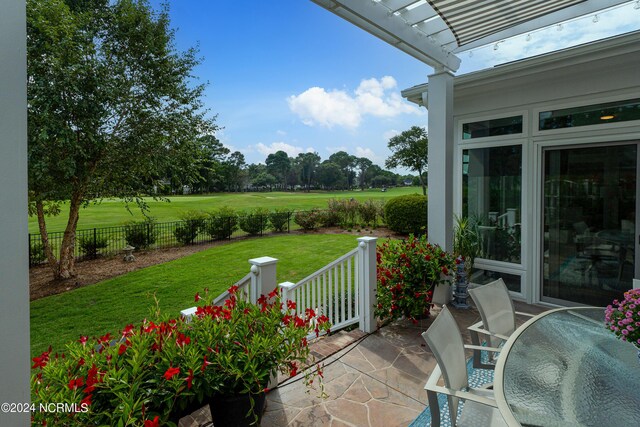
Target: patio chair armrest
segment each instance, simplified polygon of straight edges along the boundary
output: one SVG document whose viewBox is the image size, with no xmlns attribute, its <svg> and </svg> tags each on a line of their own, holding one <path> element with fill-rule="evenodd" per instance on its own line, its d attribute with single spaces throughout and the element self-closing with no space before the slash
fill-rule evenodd
<svg viewBox="0 0 640 427">
<path fill-rule="evenodd" d="M 500 334 L 493 333 L 476 325 L 480 324 L 483 324 L 480 322 L 475 324 L 468 327 L 467 329 L 478 333 L 499 338 L 503 340 L 506 340 L 510 337 Z"/>
<path fill-rule="evenodd" d="M 495 400 L 485 397 L 470 393 L 465 391 L 455 390 L 442 386 L 427 383 L 424 388 L 425 390 L 452 396 L 468 401 L 473 401 L 485 405 L 492 407 L 497 408 L 497 403 Z"/>
<path fill-rule="evenodd" d="M 497 353 L 501 352 L 501 349 L 499 348 L 485 346 L 471 345 L 464 345 L 465 350 L 466 349 L 474 350 L 487 351 Z"/>
<path fill-rule="evenodd" d="M 534 317 L 537 315 L 535 314 L 528 313 L 522 312 L 520 312 L 516 311 L 515 314 L 518 315 L 529 317 Z"/>
</svg>

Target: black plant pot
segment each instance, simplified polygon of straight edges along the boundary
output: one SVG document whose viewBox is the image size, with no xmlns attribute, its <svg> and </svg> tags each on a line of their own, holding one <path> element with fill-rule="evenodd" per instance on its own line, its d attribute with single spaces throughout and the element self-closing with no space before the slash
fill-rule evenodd
<svg viewBox="0 0 640 427">
<path fill-rule="evenodd" d="M 210 399 L 209 404 L 213 422 L 215 427 L 242 427 L 259 426 L 265 406 L 265 402 L 266 394 L 263 392 L 258 394 L 245 394 L 233 396 L 215 396 Z M 253 398 L 254 404 L 253 410 L 251 410 L 251 398 Z"/>
<path fill-rule="evenodd" d="M 196 400 L 192 400 L 194 401 L 189 402 L 185 408 L 175 407 L 169 416 L 169 421 L 171 421 L 177 425 L 180 419 L 186 416 L 191 414 L 206 405 L 207 403 L 206 401 L 201 403 Z"/>
</svg>

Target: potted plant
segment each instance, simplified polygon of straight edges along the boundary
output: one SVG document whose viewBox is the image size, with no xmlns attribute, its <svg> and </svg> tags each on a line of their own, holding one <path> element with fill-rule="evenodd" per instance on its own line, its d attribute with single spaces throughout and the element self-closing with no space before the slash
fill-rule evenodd
<svg viewBox="0 0 640 427">
<path fill-rule="evenodd" d="M 375 312 L 378 317 L 385 320 L 390 320 L 405 316 L 413 320 L 429 315 L 429 311 L 433 301 L 434 294 L 438 287 L 450 288 L 451 277 L 455 264 L 452 256 L 437 245 L 433 245 L 427 242 L 425 234 L 419 237 L 410 235 L 408 239 L 400 241 L 388 240 L 377 248 L 377 294 L 378 304 Z"/>
<path fill-rule="evenodd" d="M 245 398 L 245 404 L 238 414 L 230 415 L 234 423 L 217 422 L 218 425 L 258 425 L 260 413 L 256 403 L 264 394 L 270 375 L 283 371 L 293 376 L 310 366 L 307 336 L 329 328 L 328 319 L 309 310 L 303 315 L 296 314 L 294 302 L 282 302 L 277 292 L 261 297 L 255 306 L 237 297 L 236 286 L 229 289 L 230 297 L 221 307 L 202 305 L 193 320 L 165 318 L 157 308 L 151 320 L 146 319 L 137 327 L 128 324 L 118 335 L 109 333 L 93 339 L 84 336 L 68 345 L 65 354 L 52 354 L 50 350 L 33 359 L 32 400 L 35 407 L 52 402 L 67 404 L 70 412 L 34 411 L 33 421 L 38 424 L 61 426 L 91 425 L 156 426 L 175 426 L 182 416 L 207 403 L 212 396 L 214 402 L 228 396 Z M 322 375 L 320 368 L 306 371 L 305 380 L 311 385 L 316 375 Z M 255 409 L 250 415 L 247 408 Z"/>
<path fill-rule="evenodd" d="M 607 306 L 605 310 L 605 325 L 611 331 L 620 339 L 631 343 L 638 348 L 638 356 L 640 359 L 640 289 L 632 289 L 624 293 L 624 299 L 620 300 L 614 300 L 612 304 Z"/>
<path fill-rule="evenodd" d="M 192 338 L 198 354 L 203 355 L 201 371 L 206 376 L 210 371 L 216 380 L 222 378 L 222 382 L 216 382 L 206 390 L 210 393 L 209 404 L 214 424 L 229 426 L 258 425 L 261 417 L 265 394 L 270 378 L 280 373 L 292 376 L 304 371 L 307 385 L 312 385 L 315 375 L 323 374 L 318 366 L 313 370 L 307 370 L 311 365 L 307 337 L 311 334 L 317 335 L 322 331 L 329 331 L 328 318 L 309 309 L 303 314 L 297 314 L 295 302 L 281 300 L 279 293 L 275 291 L 258 299 L 257 304 L 252 304 L 237 295 L 237 286 L 229 288 L 229 297 L 221 307 L 210 304 L 198 307 L 194 318 L 188 326 L 189 334 Z"/>
<path fill-rule="evenodd" d="M 455 221 L 453 241 L 453 251 L 456 258 L 457 269 L 456 280 L 456 286 L 454 306 L 458 308 L 469 308 L 466 302 L 468 295 L 467 289 L 472 272 L 475 258 L 478 256 L 480 248 L 479 243 L 479 236 L 475 221 L 467 217 L 456 216 Z"/>
</svg>

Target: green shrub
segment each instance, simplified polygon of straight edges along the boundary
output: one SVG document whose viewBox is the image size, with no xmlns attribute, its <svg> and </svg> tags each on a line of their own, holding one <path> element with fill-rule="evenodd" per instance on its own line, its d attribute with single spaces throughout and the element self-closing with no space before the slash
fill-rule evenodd
<svg viewBox="0 0 640 427">
<path fill-rule="evenodd" d="M 154 218 L 149 218 L 142 221 L 131 221 L 124 224 L 125 240 L 127 244 L 136 248 L 137 249 L 145 249 L 152 245 L 156 242 L 157 235 L 156 226 L 156 222 Z"/>
<path fill-rule="evenodd" d="M 425 234 L 419 237 L 410 236 L 405 240 L 388 240 L 381 245 L 377 247 L 377 304 L 374 315 L 384 320 L 392 320 L 404 316 L 412 319 L 429 315 L 434 290 L 436 285 L 445 286 L 451 285 L 454 275 L 455 263 L 453 255 L 444 251 L 437 245 L 428 244 Z"/>
<path fill-rule="evenodd" d="M 377 221 L 380 210 L 381 202 L 375 201 L 370 199 L 363 202 L 358 205 L 358 212 L 361 220 L 364 224 L 369 225 L 377 225 Z"/>
<path fill-rule="evenodd" d="M 238 228 L 238 216 L 236 212 L 232 207 L 224 206 L 208 214 L 208 219 L 205 224 L 204 230 L 212 239 L 228 239 Z"/>
<path fill-rule="evenodd" d="M 274 212 L 269 213 L 269 219 L 272 229 L 278 232 L 283 232 L 287 228 L 290 216 L 290 212 L 286 209 L 275 209 Z"/>
<path fill-rule="evenodd" d="M 105 236 L 83 235 L 78 241 L 81 253 L 86 256 L 91 257 L 96 257 L 102 249 L 108 248 L 108 240 Z"/>
<path fill-rule="evenodd" d="M 320 222 L 323 227 L 333 227 L 337 226 L 341 224 L 342 220 L 339 203 L 336 199 L 328 199 L 328 208 L 321 213 Z"/>
<path fill-rule="evenodd" d="M 250 235 L 257 235 L 261 234 L 268 228 L 269 222 L 269 213 L 268 209 L 262 208 L 257 208 L 249 212 L 244 213 L 239 216 L 239 225 L 241 229 Z"/>
<path fill-rule="evenodd" d="M 206 214 L 200 211 L 188 211 L 180 213 L 179 217 L 181 222 L 177 224 L 173 234 L 179 243 L 184 245 L 191 244 L 195 239 L 199 231 L 204 228 L 206 218 Z"/>
<path fill-rule="evenodd" d="M 305 230 L 313 230 L 317 229 L 320 224 L 322 213 L 316 209 L 305 211 L 299 211 L 295 213 L 294 220 L 296 224 L 297 224 Z"/>
<path fill-rule="evenodd" d="M 30 254 L 30 264 L 34 265 L 42 263 L 46 259 L 46 255 L 44 250 L 44 246 L 41 242 L 37 242 L 31 245 Z"/>
<path fill-rule="evenodd" d="M 386 204 L 384 209 L 385 219 L 388 228 L 399 233 L 407 234 L 412 233 L 416 234 L 425 233 L 427 229 L 427 196 L 415 194 L 396 197 L 391 199 Z"/>
</svg>

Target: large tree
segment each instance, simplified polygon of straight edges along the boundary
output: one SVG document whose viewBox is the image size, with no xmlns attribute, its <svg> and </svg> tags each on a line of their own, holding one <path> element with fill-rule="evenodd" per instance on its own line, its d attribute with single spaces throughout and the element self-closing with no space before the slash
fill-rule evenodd
<svg viewBox="0 0 640 427">
<path fill-rule="evenodd" d="M 174 44 L 174 31 L 170 27 L 167 5 L 155 12 L 146 0 L 27 0 L 29 186 L 32 212 L 36 213 L 46 256 L 56 278 L 74 277 L 74 252 L 75 234 L 81 207 L 90 201 L 104 197 L 118 197 L 143 204 L 141 196 L 153 193 L 154 186 L 172 170 L 180 170 L 184 180 L 197 179 L 199 164 L 191 161 L 201 149 L 199 137 L 215 132 L 214 120 L 208 118 L 201 101 L 204 86 L 193 81 L 193 69 L 199 62 L 196 50 L 178 51 Z M 45 216 L 50 205 L 68 200 L 68 219 L 59 253 L 55 254 L 48 238 Z"/>
<path fill-rule="evenodd" d="M 365 157 L 361 157 L 355 159 L 355 164 L 359 170 L 359 180 L 361 189 L 363 192 L 366 184 L 367 170 L 374 164 L 371 160 Z"/>
<path fill-rule="evenodd" d="M 265 162 L 268 172 L 273 175 L 280 178 L 283 186 L 283 191 L 287 191 L 287 178 L 292 165 L 291 159 L 289 158 L 287 153 L 281 150 L 276 152 L 268 155 Z"/>
<path fill-rule="evenodd" d="M 423 189 L 423 194 L 426 195 L 426 184 L 422 172 L 426 172 L 428 167 L 428 137 L 425 129 L 417 126 L 414 126 L 409 129 L 391 138 L 388 143 L 388 147 L 393 153 L 385 162 L 386 168 L 392 168 L 403 167 L 411 170 L 417 172 Z"/>
<path fill-rule="evenodd" d="M 346 183 L 346 188 L 351 189 L 353 185 L 355 174 L 354 170 L 357 158 L 355 156 L 351 155 L 344 151 L 339 151 L 329 156 L 329 161 L 339 166 L 345 179 Z"/>
<path fill-rule="evenodd" d="M 317 169 L 320 164 L 321 157 L 315 152 L 308 152 L 306 153 L 300 153 L 296 159 L 299 165 L 300 171 L 300 176 L 301 180 L 304 184 L 307 192 L 309 192 L 311 186 L 312 180 L 316 175 Z"/>
</svg>

